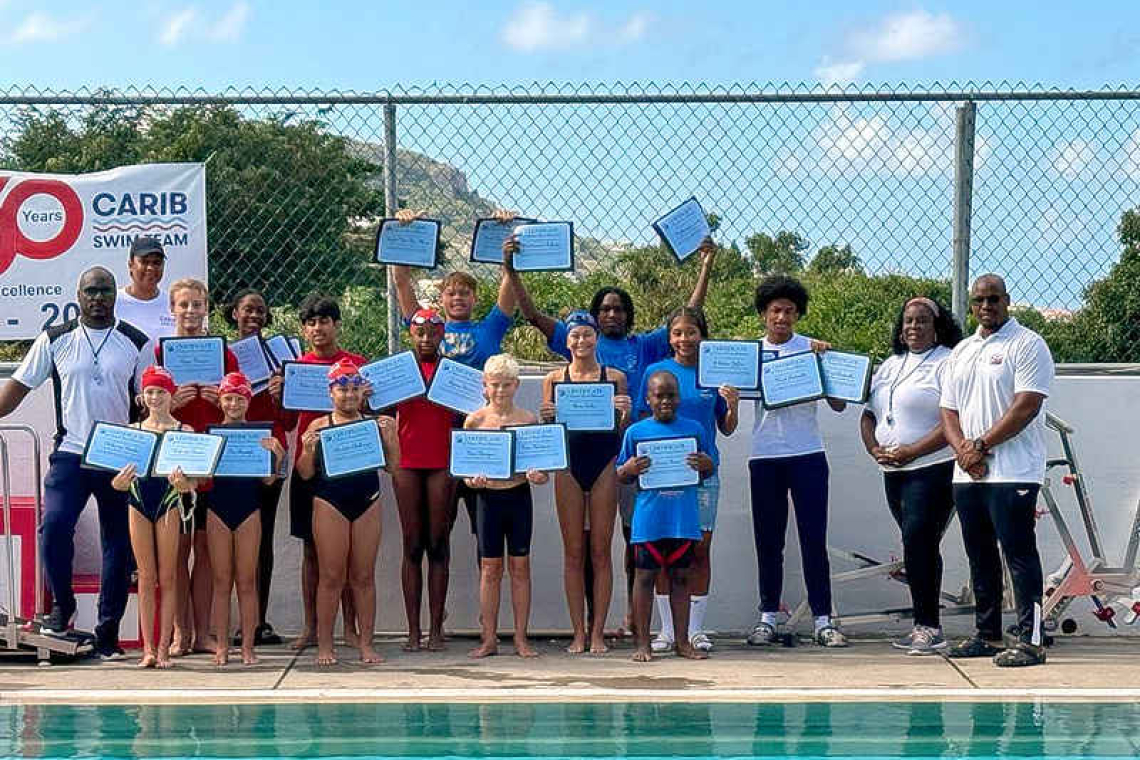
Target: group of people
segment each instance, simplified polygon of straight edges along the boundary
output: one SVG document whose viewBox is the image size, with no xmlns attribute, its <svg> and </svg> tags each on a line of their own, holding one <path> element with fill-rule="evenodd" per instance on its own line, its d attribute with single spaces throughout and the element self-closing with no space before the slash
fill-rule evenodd
<svg viewBox="0 0 1140 760">
<path fill-rule="evenodd" d="M 612 540 L 619 519 L 624 539 L 628 610 L 621 628 L 633 632 L 639 662 L 668 650 L 702 659 L 714 645 L 703 624 L 711 586 L 709 557 L 720 492 L 718 436 L 735 434 L 741 393 L 697 386 L 698 347 L 710 332 L 703 310 L 717 248 L 705 240 L 695 290 L 656 330 L 633 334 L 635 304 L 620 287 L 601 288 L 588 306 L 557 319 L 538 310 L 511 264 L 518 243 L 507 239 L 497 301 L 486 316 L 475 320 L 476 280 L 464 272 L 450 273 L 439 286 L 439 311 L 419 304 L 407 268 L 390 266 L 411 350 L 428 382 L 445 357 L 482 370 L 486 406 L 465 418 L 420 396 L 372 415 L 360 356 L 341 348 L 339 304 L 327 296 L 311 295 L 298 308 L 307 363 L 327 365 L 331 413 L 284 411 L 280 374 L 256 393 L 230 353 L 220 386 L 176 385 L 154 347 L 159 337 L 204 335 L 210 305 L 205 284 L 188 278 L 160 288 L 166 253 L 157 239 L 139 236 L 130 250 L 130 283 L 120 291 L 108 270 L 92 267 L 78 281 L 79 318 L 43 332 L 0 393 L 0 418 L 11 413 L 31 389 L 53 379 L 58 429 L 46 481 L 39 551 L 53 600 L 41 630 L 66 636 L 77 609 L 70 582 L 75 524 L 91 495 L 98 505 L 104 561 L 94 649 L 107 660 L 124 656 L 117 639 L 132 570 L 137 566 L 144 666 L 167 667 L 178 654 L 208 650 L 219 665 L 227 663 L 231 642 L 230 599 L 237 587 L 242 662 L 256 662 L 255 645 L 281 642 L 266 617 L 273 567 L 273 533 L 284 477 L 196 480 L 176 471 L 166 478 L 132 471 L 104 472 L 80 466 L 87 434 L 98 420 L 161 431 L 259 422 L 273 426 L 268 447 L 281 471 L 293 447 L 289 489 L 290 533 L 303 542 L 301 647 L 316 644 L 319 665 L 336 663 L 333 635 L 339 610 L 346 639 L 367 663 L 381 661 L 372 643 L 376 601 L 374 576 L 381 531 L 380 472 L 328 478 L 320 465 L 321 429 L 370 418 L 378 426 L 402 531 L 401 580 L 407 624 L 406 651 L 443 648 L 452 528 L 463 500 L 477 541 L 482 638 L 472 657 L 495 654 L 502 578 L 509 574 L 516 654 L 536 655 L 527 635 L 530 601 L 531 486 L 552 480 L 563 546 L 563 577 L 574 652 L 607 652 L 605 625 L 613 593 Z M 859 428 L 868 454 L 882 470 L 887 504 L 901 531 L 915 626 L 895 645 L 914 655 L 945 651 L 952 657 L 992 656 L 999 666 L 1044 663 L 1041 624 L 1042 571 L 1034 534 L 1034 506 L 1044 473 L 1043 408 L 1054 375 L 1050 353 L 1041 338 L 1008 315 L 1009 297 L 1001 277 L 985 274 L 973 283 L 970 305 L 979 327 L 968 339 L 942 304 L 919 295 L 901 304 L 889 358 L 876 370 Z M 848 645 L 833 618 L 827 537 L 829 472 L 816 401 L 766 411 L 757 401 L 748 466 L 759 592 L 759 617 L 746 642 L 759 647 L 779 643 L 784 547 L 789 513 L 794 512 L 816 643 L 827 648 Z M 615 420 L 612 430 L 569 433 L 567 470 L 529 471 L 507 480 L 450 475 L 449 450 L 452 429 L 495 429 L 553 419 L 559 383 L 612 382 Z M 769 276 L 754 292 L 764 358 L 831 349 L 828 342 L 797 333 L 796 323 L 808 313 L 809 293 L 791 276 Z M 942 536 L 955 510 L 959 515 L 977 603 L 976 634 L 951 647 L 939 623 Z M 518 407 L 519 365 L 500 348 L 518 309 L 567 363 L 544 376 L 538 410 Z M 636 483 L 652 462 L 638 453 L 638 441 L 693 436 L 698 447 L 687 459 L 698 485 L 641 491 Z M 239 338 L 261 334 L 273 321 L 263 294 L 243 289 L 225 311 Z M 1012 575 L 1019 623 L 1012 646 L 1002 645 L 1002 573 L 999 545 Z M 425 557 L 429 620 L 421 622 Z M 662 624 L 651 638 L 650 622 L 655 605 Z M 825 406 L 842 413 L 845 402 L 827 399 Z"/>
</svg>

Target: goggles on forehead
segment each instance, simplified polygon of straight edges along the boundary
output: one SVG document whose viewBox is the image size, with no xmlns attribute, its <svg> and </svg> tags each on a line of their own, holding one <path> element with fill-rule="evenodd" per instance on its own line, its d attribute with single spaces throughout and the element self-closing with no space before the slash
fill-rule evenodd
<svg viewBox="0 0 1140 760">
<path fill-rule="evenodd" d="M 345 387 L 349 386 L 358 387 L 364 385 L 366 381 L 361 375 L 356 374 L 354 375 L 342 375 L 331 380 L 328 385 L 333 386 Z"/>
<path fill-rule="evenodd" d="M 409 325 L 424 325 L 428 324 L 436 326 L 444 326 L 444 319 L 439 315 L 434 313 L 429 315 L 421 314 L 414 315 L 409 321 Z"/>
</svg>

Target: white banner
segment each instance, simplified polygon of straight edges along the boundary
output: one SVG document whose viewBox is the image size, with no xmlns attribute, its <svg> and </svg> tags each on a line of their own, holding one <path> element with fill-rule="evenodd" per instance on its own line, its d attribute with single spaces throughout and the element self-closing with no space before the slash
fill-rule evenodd
<svg viewBox="0 0 1140 760">
<path fill-rule="evenodd" d="M 90 266 L 102 265 L 113 272 L 120 287 L 128 283 L 127 266 L 131 242 L 138 236 L 151 235 L 163 242 L 167 257 L 163 285 L 183 277 L 207 278 L 207 243 L 205 171 L 202 163 L 138 165 L 83 175 L 55 175 L 0 171 L 0 340 L 33 338 L 42 330 L 78 316 L 76 292 L 79 275 Z"/>
</svg>

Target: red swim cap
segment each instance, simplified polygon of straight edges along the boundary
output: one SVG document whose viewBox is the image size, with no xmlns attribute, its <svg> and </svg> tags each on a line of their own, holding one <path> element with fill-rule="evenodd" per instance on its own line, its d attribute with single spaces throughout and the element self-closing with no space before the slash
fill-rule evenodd
<svg viewBox="0 0 1140 760">
<path fill-rule="evenodd" d="M 330 384 L 336 383 L 340 378 L 359 377 L 359 368 L 352 360 L 344 359 L 333 364 L 328 371 L 327 376 Z"/>
<path fill-rule="evenodd" d="M 442 334 L 444 332 L 445 320 L 436 309 L 418 309 L 409 320 L 409 325 L 432 325 L 436 331 Z"/>
<path fill-rule="evenodd" d="M 224 377 L 219 386 L 219 396 L 229 394 L 241 395 L 248 400 L 252 398 L 252 389 L 248 380 L 244 374 L 240 372 L 231 372 Z"/>
<path fill-rule="evenodd" d="M 156 387 L 161 388 L 172 394 L 176 391 L 177 387 L 172 374 L 166 369 L 158 365 L 152 365 L 147 367 L 142 376 L 141 383 L 142 390 L 144 390 L 150 387 Z"/>
</svg>

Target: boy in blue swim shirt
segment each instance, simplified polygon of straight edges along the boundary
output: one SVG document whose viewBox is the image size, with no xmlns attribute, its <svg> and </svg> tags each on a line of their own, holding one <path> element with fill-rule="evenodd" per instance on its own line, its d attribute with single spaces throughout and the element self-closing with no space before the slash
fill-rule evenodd
<svg viewBox="0 0 1140 760">
<path fill-rule="evenodd" d="M 692 647 L 688 634 L 690 599 L 687 578 L 694 554 L 694 547 L 701 539 L 696 485 L 656 490 L 638 490 L 633 512 L 631 543 L 634 550 L 635 573 L 633 599 L 634 628 L 636 633 L 635 662 L 647 662 L 652 659 L 649 631 L 655 579 L 661 570 L 666 570 L 671 581 L 670 602 L 676 634 L 676 652 L 679 656 L 701 660 L 708 656 Z M 666 438 L 696 438 L 697 451 L 688 455 L 687 464 L 704 478 L 713 474 L 717 465 L 708 452 L 713 450 L 704 426 L 694 421 L 676 416 L 681 394 L 676 377 L 668 371 L 657 371 L 650 376 L 646 384 L 646 399 L 653 416 L 634 424 L 626 430 L 617 461 L 617 475 L 623 483 L 633 483 L 651 467 L 650 457 L 636 455 L 638 442 Z"/>
</svg>

